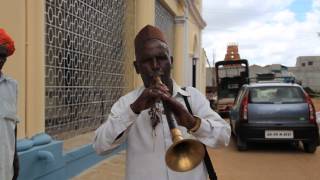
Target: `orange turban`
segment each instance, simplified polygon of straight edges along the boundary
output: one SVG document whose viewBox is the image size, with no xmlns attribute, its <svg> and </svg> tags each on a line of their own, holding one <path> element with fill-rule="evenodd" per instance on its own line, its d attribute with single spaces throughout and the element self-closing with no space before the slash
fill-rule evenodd
<svg viewBox="0 0 320 180">
<path fill-rule="evenodd" d="M 7 52 L 7 56 L 9 56 L 13 54 L 15 50 L 14 43 L 11 37 L 7 34 L 5 30 L 0 28 L 0 46 L 4 46 L 6 48 Z"/>
<path fill-rule="evenodd" d="M 161 41 L 167 44 L 164 34 L 161 31 L 161 30 L 156 27 L 150 25 L 146 25 L 145 27 L 140 30 L 140 31 L 136 36 L 134 41 L 135 49 L 136 54 L 142 49 L 145 42 L 149 40 L 156 39 Z"/>
</svg>

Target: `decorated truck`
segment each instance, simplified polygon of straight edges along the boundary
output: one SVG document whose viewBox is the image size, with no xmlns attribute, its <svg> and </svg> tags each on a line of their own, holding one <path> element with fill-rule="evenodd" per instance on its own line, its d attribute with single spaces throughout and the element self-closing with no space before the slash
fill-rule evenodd
<svg viewBox="0 0 320 180">
<path fill-rule="evenodd" d="M 223 117 L 228 117 L 229 113 L 229 111 L 232 107 L 234 103 L 234 101 L 242 85 L 250 83 L 249 82 L 249 72 L 248 61 L 245 59 L 240 59 L 242 60 L 237 60 L 219 61 L 215 63 L 216 80 L 217 90 L 217 94 L 216 109 L 219 114 Z"/>
</svg>

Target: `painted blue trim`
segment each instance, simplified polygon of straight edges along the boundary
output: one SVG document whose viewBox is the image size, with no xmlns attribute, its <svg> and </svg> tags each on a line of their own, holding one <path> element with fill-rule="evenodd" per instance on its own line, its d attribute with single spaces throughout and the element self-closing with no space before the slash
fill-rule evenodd
<svg viewBox="0 0 320 180">
<path fill-rule="evenodd" d="M 25 151 L 34 147 L 35 146 L 43 145 L 48 144 L 52 141 L 52 139 L 48 134 L 44 133 L 41 133 L 34 136 L 30 139 L 22 139 L 17 141 L 17 152 L 20 152 Z"/>
<path fill-rule="evenodd" d="M 38 135 L 30 140 L 23 139 L 18 141 L 17 146 L 20 147 L 18 152 L 20 163 L 20 171 L 19 175 L 18 180 L 62 180 L 66 180 L 77 175 L 86 170 L 97 163 L 118 153 L 126 148 L 126 143 L 123 144 L 111 151 L 105 156 L 98 156 L 92 147 L 92 144 L 86 145 L 74 150 L 64 153 L 63 152 L 63 141 L 52 141 L 50 136 L 42 134 Z"/>
<path fill-rule="evenodd" d="M 57 172 L 64 172 L 59 170 L 61 169 L 65 170 L 64 168 L 65 164 L 64 159 L 62 155 L 63 147 L 63 142 L 61 141 L 53 141 L 49 144 L 34 147 L 25 151 L 19 152 L 18 152 L 20 164 L 20 170 L 18 179 L 21 180 L 32 180 L 37 179 L 41 177 L 45 177 L 53 173 L 56 174 L 56 177 L 64 177 L 66 173 L 61 174 L 57 174 Z M 51 153 L 55 160 L 53 161 L 47 160 L 46 158 L 42 158 L 42 154 L 41 151 L 46 151 Z M 47 180 L 47 178 L 42 178 L 40 179 L 45 179 Z"/>
<path fill-rule="evenodd" d="M 126 148 L 126 144 L 123 144 L 116 148 L 106 155 L 104 156 L 98 156 L 93 149 L 91 144 L 85 146 L 81 148 L 70 152 L 65 155 L 64 157 L 66 161 L 66 166 L 67 178 L 71 178 L 79 174 L 85 170 L 96 164 L 101 161 L 114 155 L 115 155 Z"/>
<path fill-rule="evenodd" d="M 55 159 L 52 153 L 48 151 L 38 151 L 37 156 L 39 160 L 44 160 L 50 162 L 48 163 L 52 163 L 56 160 Z"/>
<path fill-rule="evenodd" d="M 32 148 L 34 143 L 33 142 L 32 140 L 24 139 L 20 139 L 22 140 L 18 140 L 17 143 L 17 152 L 19 152 L 27 150 Z"/>
<path fill-rule="evenodd" d="M 32 139 L 34 143 L 35 146 L 41 145 L 48 144 L 52 141 L 52 139 L 48 134 L 42 133 L 40 134 L 38 134 L 32 137 Z"/>
</svg>

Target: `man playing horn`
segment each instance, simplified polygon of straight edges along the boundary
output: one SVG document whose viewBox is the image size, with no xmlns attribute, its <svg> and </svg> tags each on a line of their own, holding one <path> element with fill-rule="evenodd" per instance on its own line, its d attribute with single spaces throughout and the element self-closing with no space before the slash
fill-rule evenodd
<svg viewBox="0 0 320 180">
<path fill-rule="evenodd" d="M 182 173 L 171 170 L 166 164 L 165 159 L 166 150 L 171 146 L 172 142 L 170 131 L 166 117 L 163 112 L 163 108 L 159 103 L 159 99 L 169 107 L 174 117 L 183 136 L 192 136 L 204 144 L 209 147 L 228 146 L 230 135 L 230 126 L 216 113 L 210 108 L 208 100 L 196 88 L 188 87 L 184 90 L 171 78 L 171 70 L 173 58 L 169 54 L 169 50 L 167 42 L 163 34 L 158 28 L 148 25 L 138 33 L 134 41 L 136 60 L 134 63 L 135 70 L 141 77 L 144 85 L 136 89 L 123 96 L 113 105 L 109 116 L 105 123 L 96 130 L 96 134 L 93 145 L 98 154 L 104 154 L 116 147 L 125 141 L 127 142 L 126 157 L 126 179 L 129 180 L 195 180 L 207 180 L 207 172 L 204 163 L 201 163 L 193 169 Z M 187 97 L 190 104 L 193 115 L 188 111 L 184 102 L 183 96 Z M 162 83 L 155 83 L 155 76 L 160 76 Z"/>
</svg>

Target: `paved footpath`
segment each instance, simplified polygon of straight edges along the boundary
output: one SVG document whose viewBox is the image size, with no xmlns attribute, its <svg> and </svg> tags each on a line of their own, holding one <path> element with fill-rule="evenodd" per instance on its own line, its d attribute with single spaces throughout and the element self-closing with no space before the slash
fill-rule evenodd
<svg viewBox="0 0 320 180">
<path fill-rule="evenodd" d="M 284 179 L 297 180 L 319 180 L 320 174 L 319 168 L 320 160 L 320 148 L 313 154 L 303 152 L 302 146 L 298 147 L 288 144 L 251 144 L 249 150 L 244 152 L 238 152 L 233 138 L 232 137 L 230 144 L 227 148 L 215 149 L 208 149 L 209 154 L 213 161 L 219 180 L 280 180 Z M 124 151 L 103 161 L 95 166 L 90 168 L 78 176 L 73 178 L 73 180 L 124 180 L 125 168 L 125 151 Z"/>
<path fill-rule="evenodd" d="M 122 180 L 124 179 L 125 171 L 125 151 L 122 151 L 115 155 L 114 155 L 99 163 L 82 172 L 82 173 L 77 176 L 73 177 L 72 180 Z M 73 149 L 82 147 L 84 145 L 89 144 L 91 143 L 93 138 L 94 138 L 94 132 L 91 132 L 73 137 L 64 141 L 64 151 L 67 152 L 73 150 Z"/>
<path fill-rule="evenodd" d="M 71 179 L 74 180 L 122 180 L 124 179 L 125 171 L 125 151 L 122 151 L 117 154 L 107 159 L 92 167 L 73 178 Z"/>
</svg>

